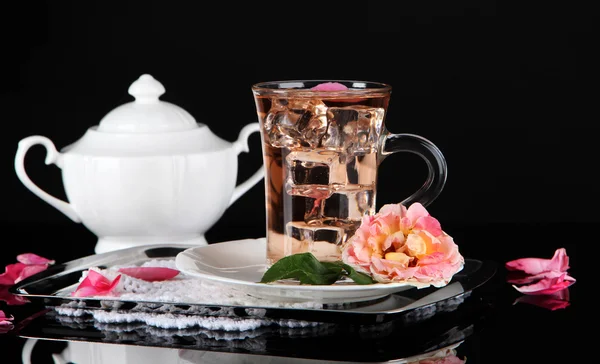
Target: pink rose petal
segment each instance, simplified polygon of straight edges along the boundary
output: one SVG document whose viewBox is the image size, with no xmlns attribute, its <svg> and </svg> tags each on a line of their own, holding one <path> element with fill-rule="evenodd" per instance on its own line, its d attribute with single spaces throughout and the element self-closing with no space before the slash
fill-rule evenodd
<svg viewBox="0 0 600 364">
<path fill-rule="evenodd" d="M 10 286 L 14 284 L 16 279 L 19 277 L 22 271 L 26 266 L 25 264 L 21 263 L 14 263 L 6 266 L 4 274 L 0 274 L 0 285 L 8 285 Z"/>
<path fill-rule="evenodd" d="M 129 268 L 120 268 L 118 271 L 132 277 L 143 280 L 152 282 L 157 281 L 161 281 L 168 280 L 175 277 L 179 274 L 179 270 L 163 267 L 133 267 Z"/>
<path fill-rule="evenodd" d="M 33 265 L 26 265 L 22 270 L 17 278 L 16 278 L 14 283 L 18 283 L 22 280 L 47 269 L 48 265 L 46 264 L 35 264 Z"/>
<path fill-rule="evenodd" d="M 553 278 L 544 278 L 534 283 L 527 285 L 518 287 L 513 285 L 516 290 L 524 294 L 533 295 L 538 295 L 551 294 L 569 287 L 574 283 L 575 283 L 575 279 L 569 276 L 565 272 L 561 276 Z"/>
<path fill-rule="evenodd" d="M 321 83 L 311 88 L 311 90 L 316 91 L 341 91 L 348 90 L 348 87 L 340 83 L 336 82 L 324 82 L 326 83 Z"/>
<path fill-rule="evenodd" d="M 87 275 L 85 279 L 79 284 L 75 291 L 71 293 L 72 296 L 77 297 L 98 296 L 109 295 L 116 286 L 120 280 L 121 276 L 122 275 L 118 275 L 113 281 L 111 281 L 99 273 L 94 270 L 89 270 Z"/>
<path fill-rule="evenodd" d="M 428 212 L 422 204 L 418 203 L 413 203 L 408 207 L 407 212 L 407 217 L 409 218 L 413 225 L 416 223 L 419 218 L 429 216 Z"/>
<path fill-rule="evenodd" d="M 513 284 L 520 285 L 525 284 L 529 284 L 545 278 L 555 278 L 561 276 L 564 272 L 550 271 L 548 272 L 543 272 L 538 274 L 532 275 L 527 275 L 520 272 L 508 272 L 511 273 L 522 273 L 520 274 L 514 274 L 516 275 L 509 274 L 507 277 L 507 282 Z"/>
<path fill-rule="evenodd" d="M 17 256 L 17 261 L 21 263 L 29 265 L 40 264 L 53 264 L 56 262 L 53 260 L 51 260 L 37 255 L 32 253 L 25 253 Z"/>
<path fill-rule="evenodd" d="M 432 235 L 436 237 L 443 234 L 442 228 L 441 230 L 441 225 L 438 220 L 430 216 L 425 216 L 418 219 L 414 225 L 414 229 L 420 230 L 424 230 L 428 232 Z"/>
<path fill-rule="evenodd" d="M 556 250 L 552 259 L 532 258 L 523 258 L 510 261 L 505 264 L 507 269 L 513 271 L 521 271 L 528 274 L 538 274 L 544 272 L 551 271 L 566 272 L 569 267 L 569 259 L 564 248 L 560 248 Z"/>
</svg>

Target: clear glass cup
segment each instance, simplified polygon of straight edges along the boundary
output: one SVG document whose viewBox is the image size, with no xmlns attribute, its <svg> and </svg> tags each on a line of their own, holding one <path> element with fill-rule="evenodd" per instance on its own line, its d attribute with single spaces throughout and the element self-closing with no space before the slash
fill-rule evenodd
<svg viewBox="0 0 600 364">
<path fill-rule="evenodd" d="M 446 180 L 447 168 L 444 156 L 431 141 L 415 134 L 391 134 L 385 127 L 385 120 L 391 93 L 391 85 L 366 81 L 299 80 L 293 81 L 262 82 L 252 86 L 261 132 L 265 170 L 267 263 L 272 264 L 283 257 L 309 251 L 322 261 L 340 260 L 342 247 L 360 225 L 363 216 L 376 213 L 377 169 L 386 156 L 398 152 L 412 152 L 423 158 L 428 167 L 428 177 L 421 188 L 401 202 L 407 206 L 416 201 L 427 207 L 441 193 Z"/>
</svg>

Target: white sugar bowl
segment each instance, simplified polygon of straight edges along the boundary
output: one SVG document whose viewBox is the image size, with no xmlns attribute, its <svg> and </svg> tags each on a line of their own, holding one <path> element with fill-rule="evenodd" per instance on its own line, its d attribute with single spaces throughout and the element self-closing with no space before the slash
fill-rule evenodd
<svg viewBox="0 0 600 364">
<path fill-rule="evenodd" d="M 231 143 L 213 134 L 207 125 L 198 122 L 185 110 L 173 104 L 158 99 L 165 91 L 163 85 L 146 73 L 130 85 L 129 92 L 135 99 L 112 110 L 97 125 L 92 127 L 78 140 L 58 152 L 51 140 L 43 136 L 30 136 L 19 141 L 15 159 L 16 174 L 26 188 L 76 222 L 82 223 L 99 238 L 95 248 L 95 253 L 100 253 L 145 244 L 185 244 L 195 246 L 207 244 L 204 234 L 224 213 L 231 204 L 265 176 L 262 167 L 246 181 L 236 187 L 239 153 L 248 151 L 248 138 L 251 133 L 259 131 L 259 123 L 251 123 L 242 128 L 236 141 Z M 62 178 L 68 202 L 53 197 L 34 184 L 26 174 L 24 160 L 28 149 L 38 143 L 47 149 L 46 164 L 53 163 L 62 170 Z"/>
</svg>

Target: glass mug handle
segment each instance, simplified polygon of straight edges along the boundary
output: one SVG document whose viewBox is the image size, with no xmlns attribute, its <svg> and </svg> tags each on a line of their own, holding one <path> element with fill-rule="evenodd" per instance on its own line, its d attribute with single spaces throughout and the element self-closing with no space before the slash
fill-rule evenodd
<svg viewBox="0 0 600 364">
<path fill-rule="evenodd" d="M 445 185 L 447 176 L 447 165 L 444 157 L 438 147 L 428 140 L 420 136 L 412 134 L 394 134 L 387 132 L 384 136 L 381 151 L 381 158 L 379 164 L 386 157 L 397 152 L 410 152 L 418 155 L 427 163 L 428 169 L 428 176 L 425 182 L 421 188 L 413 194 L 400 203 L 407 207 L 417 201 L 426 207 L 434 201 L 439 196 Z"/>
</svg>

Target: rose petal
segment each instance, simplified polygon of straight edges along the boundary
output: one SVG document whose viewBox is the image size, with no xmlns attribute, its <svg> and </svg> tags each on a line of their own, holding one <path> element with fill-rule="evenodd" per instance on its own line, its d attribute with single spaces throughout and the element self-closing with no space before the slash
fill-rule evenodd
<svg viewBox="0 0 600 364">
<path fill-rule="evenodd" d="M 311 88 L 311 90 L 318 91 L 341 91 L 348 90 L 348 87 L 340 83 L 336 82 L 324 82 L 326 83 L 321 83 Z"/>
<path fill-rule="evenodd" d="M 48 265 L 46 264 L 36 264 L 32 265 L 26 265 L 22 270 L 17 278 L 14 283 L 18 283 L 22 280 L 47 269 Z"/>
<path fill-rule="evenodd" d="M 537 274 L 548 271 L 553 271 L 566 272 L 569 267 L 569 259 L 564 248 L 560 248 L 556 250 L 552 259 L 534 258 L 523 258 L 510 261 L 505 264 L 507 269 L 513 271 L 522 271 L 528 274 Z"/>
<path fill-rule="evenodd" d="M 441 225 L 438 220 L 430 216 L 425 216 L 418 219 L 413 227 L 418 230 L 424 230 L 428 232 L 432 235 L 436 237 L 443 234 L 442 228 L 441 230 Z"/>
<path fill-rule="evenodd" d="M 0 274 L 0 285 L 14 285 L 15 281 L 20 275 L 22 271 L 26 266 L 25 264 L 21 263 L 14 263 L 6 266 L 4 274 Z"/>
<path fill-rule="evenodd" d="M 429 216 L 428 212 L 423 205 L 417 202 L 410 205 L 407 211 L 407 217 L 409 218 L 413 225 L 422 217 Z"/>
<path fill-rule="evenodd" d="M 529 284 L 545 278 L 554 278 L 559 277 L 564 273 L 555 271 L 551 271 L 547 272 L 543 272 L 538 274 L 532 275 L 528 275 L 521 272 L 509 272 L 509 274 L 507 277 L 507 282 L 509 283 L 518 285 Z M 511 273 L 518 273 L 516 274 L 510 274 Z"/>
<path fill-rule="evenodd" d="M 87 275 L 85 279 L 79 284 L 75 291 L 71 293 L 72 296 L 77 297 L 98 296 L 107 295 L 111 293 L 118 283 L 120 281 L 121 275 L 119 275 L 112 281 L 111 281 L 99 273 L 94 270 L 89 270 Z"/>
<path fill-rule="evenodd" d="M 32 253 L 25 253 L 17 256 L 17 261 L 28 265 L 37 264 L 53 264 L 56 262 L 53 260 L 51 260 Z"/>
<path fill-rule="evenodd" d="M 575 283 L 575 279 L 569 276 L 565 272 L 561 276 L 554 278 L 544 278 L 534 283 L 527 285 L 519 287 L 512 285 L 516 290 L 524 294 L 535 295 L 541 295 L 554 293 L 569 287 L 574 283 Z"/>
<path fill-rule="evenodd" d="M 118 271 L 132 277 L 151 282 L 156 281 L 162 281 L 167 280 L 173 278 L 179 274 L 179 270 L 163 267 L 130 267 L 126 268 L 120 268 Z"/>
</svg>

